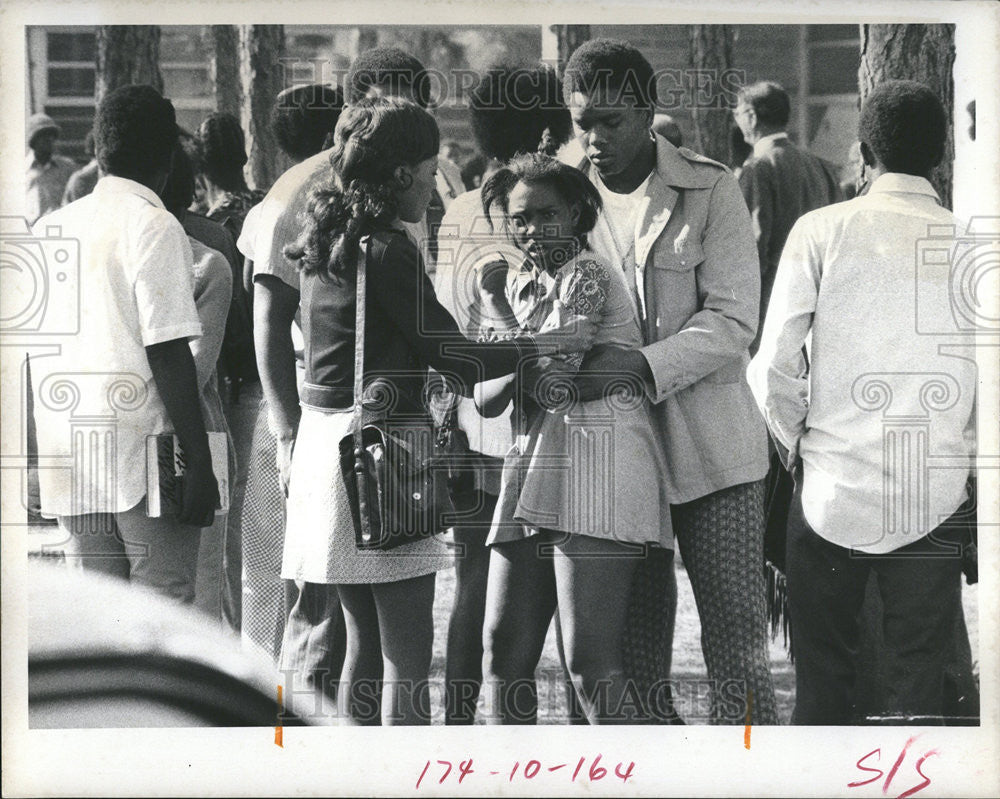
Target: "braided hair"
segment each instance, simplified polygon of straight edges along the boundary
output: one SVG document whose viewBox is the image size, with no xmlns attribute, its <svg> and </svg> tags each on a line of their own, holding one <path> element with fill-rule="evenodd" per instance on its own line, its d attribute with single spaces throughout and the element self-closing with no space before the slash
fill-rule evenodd
<svg viewBox="0 0 1000 799">
<path fill-rule="evenodd" d="M 312 190 L 308 206 L 306 226 L 298 241 L 285 247 L 284 254 L 306 274 L 318 273 L 322 276 L 337 276 L 352 264 L 362 237 L 376 230 L 387 228 L 398 217 L 398 191 L 408 188 L 399 184 L 394 173 L 400 165 L 414 166 L 436 155 L 439 149 L 439 134 L 436 122 L 428 112 L 412 101 L 395 96 L 360 100 L 344 109 L 336 126 L 330 160 L 334 173 L 331 181 L 321 183 Z"/>
</svg>

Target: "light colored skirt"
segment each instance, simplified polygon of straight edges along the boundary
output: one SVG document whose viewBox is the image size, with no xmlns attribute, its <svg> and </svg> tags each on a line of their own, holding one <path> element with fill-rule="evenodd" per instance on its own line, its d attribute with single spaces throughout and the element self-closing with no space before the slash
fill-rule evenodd
<svg viewBox="0 0 1000 799">
<path fill-rule="evenodd" d="M 339 459 L 339 443 L 350 431 L 351 411 L 323 412 L 303 407 L 292 463 L 287 508 L 287 521 L 281 574 L 283 578 L 315 583 L 336 584 L 366 584 L 395 582 L 432 573 L 453 565 L 453 553 L 439 536 L 430 537 L 387 551 L 360 551 L 356 548 L 354 526 Z"/>
</svg>

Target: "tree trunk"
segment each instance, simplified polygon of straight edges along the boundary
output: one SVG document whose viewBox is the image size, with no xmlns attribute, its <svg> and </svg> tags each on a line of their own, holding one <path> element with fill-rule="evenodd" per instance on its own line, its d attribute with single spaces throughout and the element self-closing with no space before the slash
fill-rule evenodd
<svg viewBox="0 0 1000 799">
<path fill-rule="evenodd" d="M 283 164 L 280 151 L 270 130 L 270 115 L 277 95 L 283 89 L 284 69 L 280 60 L 284 52 L 284 27 L 279 25 L 245 25 L 240 28 L 241 77 L 245 100 L 242 104 L 242 123 L 247 137 L 249 183 L 255 188 L 267 190 L 281 172 Z"/>
<path fill-rule="evenodd" d="M 732 53 L 734 34 L 732 27 L 727 25 L 690 25 L 689 30 L 689 66 L 692 70 L 694 83 L 690 90 L 691 109 L 694 131 L 694 141 L 691 149 L 723 163 L 728 163 L 731 114 L 728 101 L 722 89 L 721 75 L 732 68 Z"/>
<path fill-rule="evenodd" d="M 214 88 L 217 111 L 229 113 L 240 119 L 243 95 L 240 79 L 240 37 L 238 27 L 231 25 L 213 25 L 211 29 L 213 48 L 211 60 L 211 77 Z"/>
<path fill-rule="evenodd" d="M 556 66 L 557 72 L 561 76 L 570 57 L 577 48 L 591 38 L 590 25 L 552 25 L 551 29 L 557 38 L 557 62 Z"/>
<path fill-rule="evenodd" d="M 96 30 L 96 79 L 95 100 L 98 105 L 108 93 L 122 86 L 133 84 L 149 84 L 162 93 L 163 81 L 159 69 L 160 28 L 156 26 L 121 25 L 117 26 L 98 26 Z"/>
<path fill-rule="evenodd" d="M 927 85 L 941 99 L 948 117 L 948 130 L 944 158 L 932 177 L 932 182 L 946 208 L 952 208 L 952 188 L 954 153 L 953 123 L 954 119 L 954 98 L 953 69 L 955 53 L 953 24 L 901 24 L 897 25 L 861 25 L 861 54 L 859 70 L 860 99 L 862 103 L 875 87 L 884 80 L 897 79 L 912 79 Z"/>
</svg>

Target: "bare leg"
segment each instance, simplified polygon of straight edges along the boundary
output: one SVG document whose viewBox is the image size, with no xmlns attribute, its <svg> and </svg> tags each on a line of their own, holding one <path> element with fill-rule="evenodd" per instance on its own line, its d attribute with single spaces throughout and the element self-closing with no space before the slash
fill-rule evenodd
<svg viewBox="0 0 1000 799">
<path fill-rule="evenodd" d="M 538 553 L 546 539 L 540 535 L 528 539 L 493 545 L 490 557 L 484 630 L 484 686 L 487 691 L 486 722 L 492 724 L 534 724 L 537 718 L 537 691 L 534 675 L 556 604 L 555 580 L 550 556 Z"/>
<path fill-rule="evenodd" d="M 337 588 L 347 627 L 346 652 L 338 694 L 338 704 L 341 717 L 344 723 L 358 725 L 378 725 L 380 718 L 380 684 L 382 673 L 382 652 L 380 640 L 379 617 L 371 585 L 348 585 L 340 584 Z"/>
<path fill-rule="evenodd" d="M 454 541 L 458 548 L 456 555 L 456 586 L 448 633 L 446 660 L 446 724 L 473 724 L 482 680 L 483 634 L 490 555 L 485 541 L 496 498 L 480 493 L 481 512 L 477 514 L 477 519 L 484 519 L 486 526 L 456 526 L 453 531 Z"/>
<path fill-rule="evenodd" d="M 568 668 L 560 613 L 557 607 L 555 616 L 556 644 L 557 652 L 561 666 L 564 694 L 566 698 L 568 723 L 572 725 L 585 725 L 589 723 L 580 702 Z"/>
<path fill-rule="evenodd" d="M 569 671 L 586 717 L 591 724 L 634 722 L 624 707 L 626 684 L 622 659 L 622 639 L 627 617 L 633 573 L 643 551 L 641 547 L 582 535 L 571 535 L 558 544 L 554 565 L 561 626 Z"/>
<path fill-rule="evenodd" d="M 377 584 L 370 586 L 377 612 L 384 668 L 382 720 L 384 726 L 429 724 L 431 714 L 429 684 L 428 680 L 432 656 L 433 634 L 433 605 L 436 573 L 397 582 Z"/>
</svg>

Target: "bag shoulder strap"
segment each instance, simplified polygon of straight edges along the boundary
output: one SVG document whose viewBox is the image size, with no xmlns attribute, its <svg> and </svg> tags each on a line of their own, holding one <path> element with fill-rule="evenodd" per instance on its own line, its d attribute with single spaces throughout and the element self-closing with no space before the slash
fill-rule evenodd
<svg viewBox="0 0 1000 799">
<path fill-rule="evenodd" d="M 367 243 L 364 239 L 359 242 L 356 266 L 356 316 L 352 431 L 353 435 L 355 474 L 358 490 L 359 517 L 363 541 L 370 541 L 372 537 L 370 508 L 368 507 L 369 495 L 367 481 L 368 476 L 364 464 L 363 423 L 363 397 L 366 283 L 366 267 Z"/>
<path fill-rule="evenodd" d="M 362 240 L 358 245 L 358 250 L 356 262 L 356 318 L 354 372 L 353 407 L 356 434 L 356 438 L 360 443 L 360 426 L 363 403 L 364 351 L 365 329 L 366 269 L 367 241 Z"/>
</svg>

